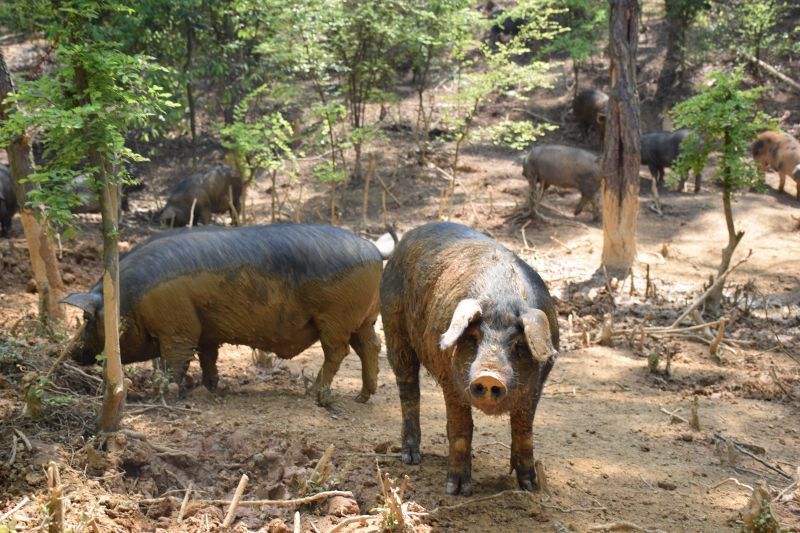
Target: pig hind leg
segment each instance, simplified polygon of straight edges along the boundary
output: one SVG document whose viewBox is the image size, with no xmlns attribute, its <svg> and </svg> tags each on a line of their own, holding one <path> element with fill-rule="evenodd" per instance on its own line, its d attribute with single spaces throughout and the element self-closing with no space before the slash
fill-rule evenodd
<svg viewBox="0 0 800 533">
<path fill-rule="evenodd" d="M 321 343 L 324 354 L 324 362 L 311 389 L 316 395 L 316 400 L 318 405 L 325 407 L 329 406 L 333 400 L 330 388 L 333 378 L 338 371 L 342 361 L 349 351 L 348 342 L 348 338 L 342 338 L 338 335 L 333 335 L 322 332 L 320 336 Z"/>
<path fill-rule="evenodd" d="M 378 363 L 378 357 L 381 346 L 380 341 L 374 331 L 372 323 L 367 322 L 352 335 L 350 339 L 350 344 L 361 360 L 362 372 L 362 389 L 354 400 L 360 403 L 365 403 L 377 389 Z"/>
<path fill-rule="evenodd" d="M 394 373 L 401 403 L 402 419 L 402 449 L 401 456 L 404 464 L 419 464 L 421 459 L 420 446 L 421 437 L 420 418 L 420 390 L 419 375 L 420 363 L 416 353 L 405 340 L 395 335 L 386 334 L 387 356 Z M 384 331 L 391 331 L 396 329 L 388 326 L 388 316 L 384 320 Z"/>
<path fill-rule="evenodd" d="M 217 367 L 218 351 L 218 344 L 201 344 L 199 347 L 199 356 L 202 373 L 202 384 L 209 390 L 213 390 L 217 388 L 219 380 Z"/>
</svg>

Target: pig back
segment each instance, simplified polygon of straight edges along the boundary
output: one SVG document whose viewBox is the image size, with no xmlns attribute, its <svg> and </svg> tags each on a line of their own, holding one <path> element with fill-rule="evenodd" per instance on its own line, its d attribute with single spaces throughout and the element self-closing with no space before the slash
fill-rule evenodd
<svg viewBox="0 0 800 533">
<path fill-rule="evenodd" d="M 348 327 L 377 315 L 382 258 L 375 246 L 347 231 L 327 226 L 297 225 L 271 225 L 239 228 L 182 231 L 151 240 L 126 255 L 120 265 L 121 314 L 139 327 L 133 328 L 154 336 L 197 336 L 198 332 L 188 332 L 192 324 L 200 324 L 201 342 L 243 344 L 284 353 L 301 351 L 318 338 L 320 320 Z"/>
<path fill-rule="evenodd" d="M 537 145 L 530 152 L 526 160 L 524 173 L 532 187 L 537 180 L 556 187 L 575 188 L 590 193 L 596 191 L 599 186 L 600 175 L 598 160 L 598 156 L 588 151 L 575 147 L 560 145 Z"/>
</svg>

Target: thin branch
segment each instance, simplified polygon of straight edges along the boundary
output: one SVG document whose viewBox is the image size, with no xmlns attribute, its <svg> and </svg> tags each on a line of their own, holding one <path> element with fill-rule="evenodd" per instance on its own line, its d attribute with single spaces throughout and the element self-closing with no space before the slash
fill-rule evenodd
<svg viewBox="0 0 800 533">
<path fill-rule="evenodd" d="M 353 497 L 353 493 L 349 491 L 327 491 L 320 492 L 310 496 L 300 498 L 284 500 L 243 500 L 238 503 L 238 507 L 256 507 L 261 506 L 284 507 L 307 504 L 319 500 L 334 496 Z M 201 503 L 220 505 L 227 505 L 232 502 L 229 500 L 192 500 Z"/>
</svg>

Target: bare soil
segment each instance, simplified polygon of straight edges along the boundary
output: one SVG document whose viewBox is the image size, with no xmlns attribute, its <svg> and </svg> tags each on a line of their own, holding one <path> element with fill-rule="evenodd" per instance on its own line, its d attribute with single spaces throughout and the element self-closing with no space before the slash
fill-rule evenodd
<svg viewBox="0 0 800 533">
<path fill-rule="evenodd" d="M 773 490 L 772 512 L 786 531 L 800 530 L 800 493 L 796 487 L 777 495 L 800 477 L 800 207 L 790 180 L 785 194 L 776 193 L 777 175 L 767 174 L 767 191 L 741 193 L 734 206 L 737 226 L 747 231 L 735 259 L 753 254 L 729 279 L 724 308 L 726 348 L 712 355 L 706 342 L 683 337 L 640 335 L 640 325 L 668 326 L 699 293 L 716 267 L 727 236 L 712 167 L 706 168 L 706 188 L 699 194 L 662 191 L 663 215 L 655 213 L 643 178 L 638 233 L 639 257 L 630 279 L 607 279 L 598 269 L 603 242 L 601 225 L 585 213 L 576 218 L 570 215 L 579 195 L 571 191 L 547 191 L 539 219 L 530 220 L 523 211 L 528 191 L 516 153 L 486 145 L 471 145 L 462 158 L 450 219 L 486 231 L 520 255 L 541 274 L 558 300 L 562 350 L 545 390 L 534 425 L 536 457 L 544 463 L 550 493 L 520 493 L 509 470 L 509 417 L 475 414 L 472 498 L 450 497 L 444 494 L 447 449 L 445 410 L 441 392 L 429 375 L 422 373 L 422 464 L 406 466 L 399 459 L 400 405 L 391 369 L 381 353 L 378 391 L 366 405 L 353 402 L 361 386 L 358 357 L 347 357 L 333 383 L 334 405 L 321 409 L 304 390 L 323 362 L 319 344 L 293 359 L 269 366 L 255 365 L 249 347 L 225 346 L 220 355 L 221 391 L 211 394 L 200 386 L 163 404 L 158 373 L 145 363 L 125 367 L 132 381 L 124 427 L 134 433 L 112 435 L 99 453 L 89 431 L 100 401 L 98 369 L 61 365 L 44 391 L 44 418 L 25 418 L 21 381 L 29 371 L 45 372 L 81 316 L 72 310 L 67 330 L 45 335 L 35 321 L 36 302 L 24 239 L 17 219 L 12 238 L 0 243 L 0 517 L 26 496 L 32 501 L 14 515 L 19 532 L 46 524 L 47 484 L 43 468 L 52 460 L 60 466 L 68 525 L 78 531 L 206 531 L 220 528 L 226 506 L 191 500 L 180 523 L 176 519 L 186 489 L 191 483 L 194 500 L 230 499 L 243 472 L 250 476 L 244 499 L 284 499 L 297 497 L 328 445 L 333 444 L 334 477 L 325 487 L 352 491 L 359 508 L 336 509 L 325 502 L 297 507 L 240 507 L 234 531 L 290 531 L 295 510 L 300 512 L 302 531 L 328 531 L 343 519 L 338 514 L 366 514 L 383 503 L 375 474 L 376 462 L 395 479 L 411 478 L 405 497 L 428 515 L 415 517 L 416 531 L 588 531 L 602 524 L 629 522 L 651 531 L 737 531 L 752 488 L 761 479 Z M 416 166 L 411 132 L 413 102 L 394 106 L 385 124 L 388 138 L 376 147 L 376 173 L 389 187 L 384 213 L 380 181 L 372 179 L 367 227 L 361 226 L 363 185 L 338 188 L 339 224 L 374 236 L 381 231 L 384 217 L 402 232 L 440 216 L 440 193 L 448 184 L 434 168 Z M 121 231 L 126 249 L 159 229 L 150 222 L 168 187 L 187 173 L 220 160 L 223 152 L 206 138 L 196 147 L 181 139 L 165 140 L 153 161 L 139 169 L 149 188 L 135 195 Z M 69 290 L 85 290 L 99 278 L 101 257 L 98 216 L 84 215 L 77 238 L 63 242 L 62 268 Z M 280 220 L 329 221 L 329 190 L 307 179 L 279 183 Z M 592 146 L 569 122 L 567 92 L 557 72 L 554 90 L 531 96 L 527 110 L 568 123 L 547 140 Z M 269 183 L 259 182 L 252 196 L 254 222 L 270 221 Z M 433 161 L 443 167 L 453 147 L 445 143 L 434 146 Z M 618 335 L 600 345 L 602 322 L 610 315 Z M 669 414 L 688 419 L 693 398 L 698 400 L 699 430 Z M 16 58 L 32 58 L 28 42 L 8 46 Z M 643 36 L 643 47 L 657 43 L 655 19 Z M 511 106 L 502 102 L 486 108 L 482 121 Z M 586 74 L 591 81 L 605 76 L 600 63 Z M 797 98 L 784 95 L 781 105 L 798 110 Z M 377 527 L 375 519 L 344 531 Z M 725 439 L 746 445 L 730 451 Z M 199 384 L 199 364 L 189 371 Z M 789 114 L 784 127 L 795 127 Z"/>
</svg>

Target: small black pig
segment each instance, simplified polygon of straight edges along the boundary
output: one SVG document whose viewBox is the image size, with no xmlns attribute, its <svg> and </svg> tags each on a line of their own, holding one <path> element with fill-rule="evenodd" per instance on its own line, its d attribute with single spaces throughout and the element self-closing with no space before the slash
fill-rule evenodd
<svg viewBox="0 0 800 533">
<path fill-rule="evenodd" d="M 396 377 L 402 407 L 402 461 L 410 465 L 420 462 L 420 397 L 419 370 L 421 364 L 432 374 L 442 388 L 446 405 L 449 452 L 446 491 L 450 495 L 471 493 L 471 444 L 473 431 L 472 406 L 492 415 L 511 413 L 511 465 L 523 490 L 532 491 L 536 484 L 533 450 L 533 420 L 542 389 L 557 356 L 559 333 L 554 305 L 547 288 L 538 274 L 516 255 L 492 239 L 467 227 L 451 223 L 431 223 L 408 232 L 400 241 L 386 267 L 381 284 L 381 306 L 388 358 Z"/>
<path fill-rule="evenodd" d="M 5 237 L 9 237 L 12 223 L 12 218 L 18 209 L 18 205 L 9 168 L 7 166 L 0 164 L 0 236 Z"/>
<path fill-rule="evenodd" d="M 193 226 L 199 223 L 206 225 L 210 223 L 212 214 L 222 213 L 230 211 L 232 219 L 236 221 L 236 212 L 230 209 L 232 204 L 236 210 L 240 210 L 240 201 L 242 189 L 241 178 L 235 170 L 225 165 L 219 165 L 210 170 L 184 178 L 173 189 L 164 208 L 159 217 L 161 224 L 172 227 L 186 226 L 189 222 L 194 203 L 194 213 Z"/>
</svg>

